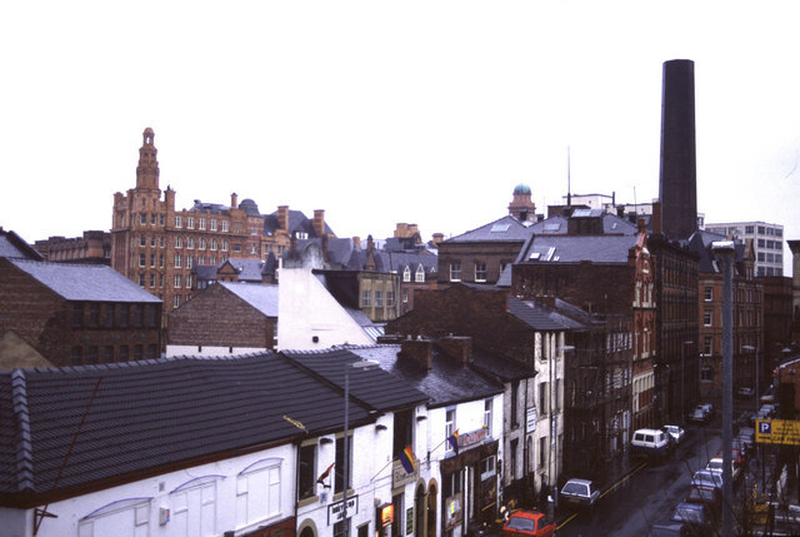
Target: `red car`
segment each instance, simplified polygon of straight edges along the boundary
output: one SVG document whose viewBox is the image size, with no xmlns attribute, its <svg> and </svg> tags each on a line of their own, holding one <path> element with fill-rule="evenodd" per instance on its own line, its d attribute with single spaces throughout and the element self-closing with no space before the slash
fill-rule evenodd
<svg viewBox="0 0 800 537">
<path fill-rule="evenodd" d="M 545 514 L 534 511 L 525 511 L 521 510 L 513 513 L 503 527 L 502 530 L 503 537 L 552 537 L 555 533 L 557 527 L 555 523 L 550 521 Z"/>
</svg>

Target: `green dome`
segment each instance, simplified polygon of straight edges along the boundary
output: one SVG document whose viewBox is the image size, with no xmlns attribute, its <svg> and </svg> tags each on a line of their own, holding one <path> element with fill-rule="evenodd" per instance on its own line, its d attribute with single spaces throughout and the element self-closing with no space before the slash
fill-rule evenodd
<svg viewBox="0 0 800 537">
<path fill-rule="evenodd" d="M 513 195 L 517 196 L 518 195 L 531 195 L 531 191 L 530 187 L 524 184 L 519 184 L 514 188 Z"/>
</svg>

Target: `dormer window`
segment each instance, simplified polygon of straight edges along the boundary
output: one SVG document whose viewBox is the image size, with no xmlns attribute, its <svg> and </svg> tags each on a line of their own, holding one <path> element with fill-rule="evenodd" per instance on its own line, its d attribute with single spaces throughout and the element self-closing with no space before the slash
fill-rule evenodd
<svg viewBox="0 0 800 537">
<path fill-rule="evenodd" d="M 411 271 L 409 266 L 406 266 L 403 271 L 403 282 L 410 282 L 411 280 Z"/>
<path fill-rule="evenodd" d="M 425 281 L 425 274 L 424 267 L 420 264 L 419 264 L 416 271 L 415 276 L 415 282 L 418 283 L 424 283 Z"/>
</svg>

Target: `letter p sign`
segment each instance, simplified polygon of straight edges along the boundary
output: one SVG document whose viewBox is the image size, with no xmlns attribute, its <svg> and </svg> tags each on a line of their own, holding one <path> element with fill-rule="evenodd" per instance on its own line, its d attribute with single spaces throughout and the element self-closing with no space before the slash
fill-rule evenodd
<svg viewBox="0 0 800 537">
<path fill-rule="evenodd" d="M 770 435 L 771 433 L 771 422 L 769 421 L 760 421 L 759 424 L 759 434 Z"/>
</svg>

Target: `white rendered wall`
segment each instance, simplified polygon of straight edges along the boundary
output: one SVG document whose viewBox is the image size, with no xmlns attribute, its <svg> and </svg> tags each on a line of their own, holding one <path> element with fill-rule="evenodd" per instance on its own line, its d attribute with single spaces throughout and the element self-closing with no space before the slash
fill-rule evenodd
<svg viewBox="0 0 800 537">
<path fill-rule="evenodd" d="M 312 273 L 310 269 L 302 268 L 279 268 L 279 300 L 278 345 L 279 349 L 304 350 L 326 349 L 333 346 L 347 343 L 355 345 L 370 345 L 374 344 L 361 328 Z"/>
</svg>

